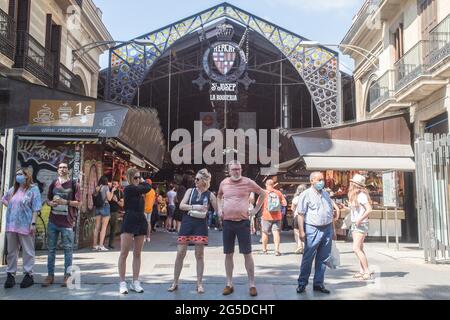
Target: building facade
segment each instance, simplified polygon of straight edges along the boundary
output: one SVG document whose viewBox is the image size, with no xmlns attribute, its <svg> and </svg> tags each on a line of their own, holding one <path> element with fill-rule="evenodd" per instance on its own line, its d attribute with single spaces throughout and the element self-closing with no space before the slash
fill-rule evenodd
<svg viewBox="0 0 450 320">
<path fill-rule="evenodd" d="M 359 121 L 377 118 L 403 112 L 409 118 L 415 144 L 416 172 L 414 176 L 418 217 L 419 241 L 425 250 L 425 258 L 431 262 L 449 258 L 450 238 L 450 218 L 448 213 L 449 193 L 449 179 L 447 163 L 449 155 L 445 151 L 448 145 L 446 136 L 449 132 L 450 82 L 450 0 L 366 0 L 354 19 L 353 23 L 341 43 L 345 54 L 351 55 L 355 62 L 356 117 Z"/>
<path fill-rule="evenodd" d="M 96 7 L 92 0 L 60 0 L 56 1 L 40 0 L 0 0 L 0 72 L 8 76 L 51 87 L 93 97 L 97 97 L 97 91 L 99 68 L 99 57 L 109 46 L 101 45 L 87 52 L 79 49 L 90 43 L 113 41 L 102 20 L 102 11 Z"/>
<path fill-rule="evenodd" d="M 450 2 L 446 0 L 367 0 L 354 19 L 353 24 L 341 43 L 345 54 L 351 55 L 355 62 L 356 115 L 358 120 L 374 118 L 400 112 L 409 112 L 415 135 L 419 137 L 432 128 L 434 123 L 447 118 L 447 123 L 443 130 L 448 133 L 448 118 L 447 114 L 450 68 L 450 52 L 449 48 L 450 38 Z"/>
</svg>

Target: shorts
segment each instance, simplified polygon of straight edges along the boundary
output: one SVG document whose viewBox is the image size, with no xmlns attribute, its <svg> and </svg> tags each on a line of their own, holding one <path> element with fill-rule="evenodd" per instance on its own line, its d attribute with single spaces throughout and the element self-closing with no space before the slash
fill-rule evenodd
<svg viewBox="0 0 450 320">
<path fill-rule="evenodd" d="M 250 222 L 249 220 L 234 221 L 225 220 L 223 223 L 223 233 L 222 231 L 223 238 L 223 242 L 224 254 L 229 254 L 234 253 L 235 241 L 237 236 L 239 247 L 239 252 L 242 254 L 250 254 L 252 251 L 251 245 Z"/>
<path fill-rule="evenodd" d="M 103 207 L 95 209 L 95 216 L 109 217 L 111 214 L 110 210 L 110 206 L 109 203 L 105 203 Z"/>
<path fill-rule="evenodd" d="M 262 231 L 267 234 L 271 233 L 269 232 L 272 231 L 280 231 L 281 227 L 281 221 L 279 220 L 262 220 Z"/>
<path fill-rule="evenodd" d="M 168 205 L 168 216 L 169 218 L 173 218 L 174 217 L 175 209 L 176 209 L 175 205 Z"/>
<path fill-rule="evenodd" d="M 152 212 L 148 213 L 149 212 L 145 212 L 146 218 L 149 224 L 150 223 L 151 223 Z"/>
<path fill-rule="evenodd" d="M 369 228 L 369 224 L 367 221 L 366 223 L 362 223 L 358 228 L 355 223 L 352 223 L 351 228 L 351 232 L 357 232 L 362 233 L 366 235 L 368 234 Z"/>
</svg>

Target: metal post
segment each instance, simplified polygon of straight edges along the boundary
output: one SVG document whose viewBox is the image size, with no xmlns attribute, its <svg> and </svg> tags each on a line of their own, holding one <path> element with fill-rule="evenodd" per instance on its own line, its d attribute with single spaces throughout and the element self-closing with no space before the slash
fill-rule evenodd
<svg viewBox="0 0 450 320">
<path fill-rule="evenodd" d="M 107 78 L 104 95 L 104 99 L 107 101 L 110 101 L 111 99 L 110 87 L 111 85 L 111 73 L 112 63 L 111 65 L 112 55 L 113 53 L 111 49 L 109 49 L 109 57 L 107 74 Z"/>
<path fill-rule="evenodd" d="M 394 219 L 395 232 L 396 242 L 396 247 L 398 251 L 399 249 L 399 240 L 397 224 L 398 223 L 397 218 L 398 220 L 397 213 L 397 207 L 395 207 L 394 213 L 394 217 L 395 221 Z"/>
<path fill-rule="evenodd" d="M 227 129 L 227 101 L 225 98 L 224 105 L 224 129 Z"/>
<path fill-rule="evenodd" d="M 386 206 L 385 209 L 385 226 L 386 242 L 388 248 L 389 246 L 389 237 L 388 233 L 389 235 L 388 228 L 388 210 Z"/>
<path fill-rule="evenodd" d="M 2 184 L 0 187 L 0 193 L 3 195 L 10 187 L 13 183 L 13 177 L 15 173 L 16 161 L 16 145 L 17 141 L 15 137 L 14 129 L 6 129 L 5 132 L 5 139 L 3 168 L 2 173 Z M 6 211 L 2 204 L 0 204 L 2 207 L 1 213 L 0 238 L 0 251 L 1 259 L 0 264 L 5 264 L 6 262 Z"/>
<path fill-rule="evenodd" d="M 140 104 L 140 86 L 138 86 L 137 91 L 137 105 L 139 108 Z"/>
<path fill-rule="evenodd" d="M 284 118 L 283 109 L 283 61 L 281 57 L 280 64 L 280 128 L 283 128 L 283 116 Z"/>
<path fill-rule="evenodd" d="M 167 144 L 167 150 L 169 153 L 170 149 L 170 116 L 171 98 L 171 57 L 172 53 L 170 49 L 169 54 L 169 76 L 168 101 L 168 125 Z"/>
</svg>

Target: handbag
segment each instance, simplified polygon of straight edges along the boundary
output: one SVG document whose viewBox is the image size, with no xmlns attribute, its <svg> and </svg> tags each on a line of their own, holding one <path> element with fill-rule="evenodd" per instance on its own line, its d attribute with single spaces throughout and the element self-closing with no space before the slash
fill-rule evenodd
<svg viewBox="0 0 450 320">
<path fill-rule="evenodd" d="M 189 209 L 188 214 L 189 216 L 200 219 L 205 219 L 206 217 L 207 212 L 206 211 L 190 210 Z M 192 189 L 189 201 L 190 206 L 191 205 L 193 193 L 194 190 Z"/>
<path fill-rule="evenodd" d="M 343 220 L 343 222 L 341 228 L 342 229 L 350 229 L 352 224 L 351 217 L 351 213 L 348 213 Z"/>
</svg>

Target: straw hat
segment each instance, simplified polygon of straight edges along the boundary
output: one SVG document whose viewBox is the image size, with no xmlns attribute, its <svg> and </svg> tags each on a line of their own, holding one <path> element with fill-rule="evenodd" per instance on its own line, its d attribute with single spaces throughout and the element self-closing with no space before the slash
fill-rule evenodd
<svg viewBox="0 0 450 320">
<path fill-rule="evenodd" d="M 351 180 L 350 178 L 350 181 L 362 187 L 366 187 L 365 180 L 366 182 L 366 178 L 363 176 L 359 174 L 355 174 Z"/>
</svg>

